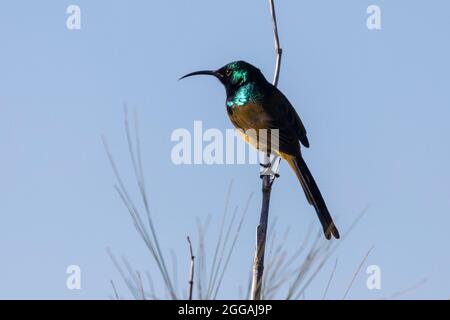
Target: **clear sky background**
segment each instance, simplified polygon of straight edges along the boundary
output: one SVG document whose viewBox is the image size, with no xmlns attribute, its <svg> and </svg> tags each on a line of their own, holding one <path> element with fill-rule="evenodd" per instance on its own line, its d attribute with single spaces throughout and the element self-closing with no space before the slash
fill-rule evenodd
<svg viewBox="0 0 450 320">
<path fill-rule="evenodd" d="M 0 7 L 0 252 L 0 298 L 106 299 L 112 291 L 109 282 L 113 278 L 121 295 L 130 297 L 107 255 L 108 246 L 118 255 L 126 255 L 135 268 L 159 275 L 113 187 L 114 179 L 99 137 L 104 133 L 130 188 L 134 186 L 123 127 L 123 101 L 139 111 L 144 162 L 152 210 L 165 252 L 173 249 L 178 258 L 180 289 L 185 287 L 188 268 L 187 233 L 196 241 L 196 217 L 214 216 L 210 240 L 217 231 L 227 186 L 234 179 L 230 206 L 243 205 L 250 192 L 255 192 L 220 298 L 238 298 L 238 286 L 245 285 L 253 249 L 260 204 L 260 182 L 256 165 L 202 166 L 174 166 L 170 159 L 172 130 L 179 128 L 192 129 L 194 120 L 202 120 L 205 128 L 231 128 L 224 106 L 224 91 L 217 81 L 204 77 L 178 83 L 179 76 L 196 70 L 217 68 L 239 58 L 257 65 L 271 80 L 274 67 L 273 37 L 267 1 L 81 1 L 3 1 Z M 370 206 L 366 216 L 341 246 L 305 295 L 309 298 L 320 298 L 336 257 L 340 260 L 330 291 L 329 298 L 341 298 L 358 265 L 370 247 L 375 246 L 348 297 L 370 299 L 384 298 L 426 279 L 426 283 L 402 298 L 450 298 L 450 232 L 450 159 L 449 22 L 450 2 L 442 0 L 371 0 L 313 1 L 277 1 L 281 43 L 285 51 L 279 86 L 299 112 L 307 128 L 311 147 L 303 153 L 343 233 L 365 207 Z M 271 217 L 277 216 L 280 233 L 290 226 L 289 246 L 296 249 L 311 223 L 319 225 L 313 209 L 307 203 L 293 174 L 284 163 L 272 194 Z M 66 27 L 66 7 L 74 2 L 82 9 L 82 30 L 70 32 Z M 382 7 L 382 31 L 369 31 L 366 27 L 366 9 L 372 3 Z M 365 267 L 373 263 L 382 268 L 382 290 L 367 290 Z M 82 290 L 69 291 L 66 287 L 66 268 L 75 263 L 82 269 Z"/>
</svg>

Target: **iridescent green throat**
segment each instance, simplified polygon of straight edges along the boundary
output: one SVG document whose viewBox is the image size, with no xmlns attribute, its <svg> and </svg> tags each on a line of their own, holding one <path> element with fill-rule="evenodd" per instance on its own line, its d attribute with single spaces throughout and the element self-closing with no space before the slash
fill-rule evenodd
<svg viewBox="0 0 450 320">
<path fill-rule="evenodd" d="M 236 106 L 241 107 L 245 105 L 250 102 L 256 102 L 261 99 L 263 95 L 262 91 L 255 82 L 251 82 L 239 87 L 233 96 L 227 99 L 227 107 L 231 107 Z"/>
</svg>

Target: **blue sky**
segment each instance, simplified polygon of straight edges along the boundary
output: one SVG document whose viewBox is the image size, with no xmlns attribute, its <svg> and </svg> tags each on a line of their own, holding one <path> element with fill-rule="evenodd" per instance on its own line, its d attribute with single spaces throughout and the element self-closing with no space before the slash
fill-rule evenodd
<svg viewBox="0 0 450 320">
<path fill-rule="evenodd" d="M 99 137 L 105 135 L 128 184 L 134 183 L 122 123 L 124 102 L 138 109 L 142 139 L 142 148 L 152 210 L 165 251 L 173 249 L 177 256 L 180 281 L 187 276 L 188 254 L 184 236 L 196 233 L 195 217 L 213 216 L 213 233 L 219 221 L 228 184 L 235 179 L 230 205 L 243 205 L 250 192 L 255 194 L 221 293 L 221 298 L 237 298 L 238 286 L 248 279 L 241 262 L 251 260 L 260 203 L 258 167 L 254 165 L 208 166 L 174 166 L 170 159 L 172 131 L 178 128 L 192 129 L 195 120 L 202 120 L 205 128 L 231 129 L 224 107 L 225 92 L 216 81 L 205 77 L 182 82 L 176 80 L 186 72 L 219 67 L 238 58 L 259 66 L 269 79 L 273 76 L 274 56 L 271 22 L 266 1 L 126 1 L 17 1 L 2 2 L 0 13 L 0 145 L 2 149 L 0 160 L 0 298 L 106 299 L 111 292 L 109 281 L 114 278 L 122 295 L 128 294 L 106 253 L 107 246 L 119 255 L 124 254 L 137 269 L 148 269 L 157 278 L 156 269 L 135 231 L 124 207 L 113 188 L 114 179 Z M 364 218 L 335 254 L 340 261 L 329 297 L 340 298 L 369 247 L 375 246 L 366 263 L 381 266 L 382 290 L 367 290 L 364 270 L 356 280 L 348 298 L 373 299 L 387 297 L 426 278 L 426 283 L 403 298 L 450 298 L 450 259 L 448 226 L 450 222 L 450 153 L 448 120 L 450 116 L 448 20 L 449 1 L 322 0 L 318 1 L 277 1 L 281 42 L 284 54 L 279 86 L 303 118 L 312 147 L 303 153 L 341 230 L 346 230 L 365 207 L 371 206 Z M 318 225 L 313 208 L 308 205 L 293 174 L 284 163 L 272 194 L 271 215 L 278 218 L 279 231 L 291 226 L 289 246 L 297 247 L 312 222 Z M 366 27 L 366 9 L 371 3 L 381 6 L 382 31 L 369 31 Z M 82 269 L 82 290 L 71 291 L 66 288 L 66 268 L 75 263 Z M 82 30 L 70 31 L 66 28 L 66 7 L 75 3 L 81 7 Z M 320 298 L 332 266 L 333 258 L 306 296 Z"/>
</svg>

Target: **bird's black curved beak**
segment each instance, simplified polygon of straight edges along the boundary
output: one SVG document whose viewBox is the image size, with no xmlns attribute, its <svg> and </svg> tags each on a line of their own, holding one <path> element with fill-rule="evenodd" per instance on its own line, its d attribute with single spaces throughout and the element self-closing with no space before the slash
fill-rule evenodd
<svg viewBox="0 0 450 320">
<path fill-rule="evenodd" d="M 215 71 L 207 70 L 203 70 L 205 71 L 199 71 L 190 73 L 186 75 L 185 75 L 178 80 L 181 80 L 188 77 L 192 76 L 201 75 L 209 75 L 217 77 L 219 77 L 219 74 Z"/>
</svg>

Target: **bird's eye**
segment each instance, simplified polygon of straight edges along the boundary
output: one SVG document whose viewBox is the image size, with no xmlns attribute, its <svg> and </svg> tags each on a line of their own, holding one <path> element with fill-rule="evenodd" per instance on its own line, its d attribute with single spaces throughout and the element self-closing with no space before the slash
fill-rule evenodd
<svg viewBox="0 0 450 320">
<path fill-rule="evenodd" d="M 226 72 L 226 76 L 229 77 L 231 75 L 232 71 L 231 69 L 227 69 Z"/>
</svg>

